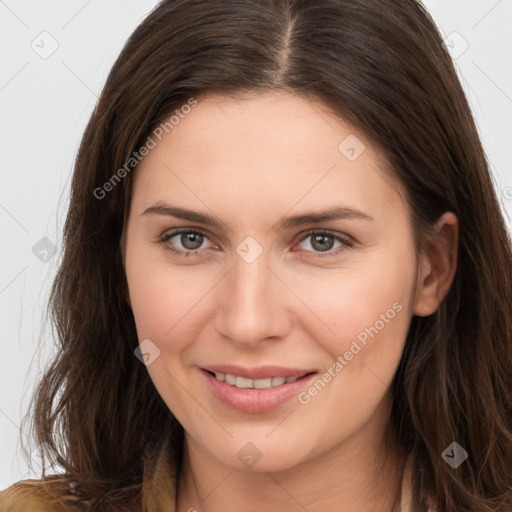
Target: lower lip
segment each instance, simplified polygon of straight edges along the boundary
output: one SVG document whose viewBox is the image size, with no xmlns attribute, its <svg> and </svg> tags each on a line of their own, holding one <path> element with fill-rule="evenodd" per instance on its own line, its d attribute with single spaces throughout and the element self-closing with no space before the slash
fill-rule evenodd
<svg viewBox="0 0 512 512">
<path fill-rule="evenodd" d="M 250 388 L 242 389 L 218 380 L 205 370 L 200 370 L 205 376 L 210 389 L 220 402 L 233 409 L 243 412 L 256 414 L 273 410 L 287 402 L 295 396 L 314 378 L 316 374 L 312 374 L 297 380 L 291 383 L 286 383 L 282 385 L 265 389 L 260 389 Z"/>
</svg>

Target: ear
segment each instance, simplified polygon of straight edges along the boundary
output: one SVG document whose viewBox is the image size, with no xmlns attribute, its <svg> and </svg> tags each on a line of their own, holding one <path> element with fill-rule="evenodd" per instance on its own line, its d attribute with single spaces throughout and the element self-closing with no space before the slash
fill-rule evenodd
<svg viewBox="0 0 512 512">
<path fill-rule="evenodd" d="M 418 276 L 415 303 L 413 313 L 419 316 L 428 316 L 435 312 L 448 293 L 453 281 L 457 265 L 458 243 L 458 219 L 452 212 L 445 212 L 434 224 L 433 231 L 425 242 L 419 258 Z"/>
</svg>

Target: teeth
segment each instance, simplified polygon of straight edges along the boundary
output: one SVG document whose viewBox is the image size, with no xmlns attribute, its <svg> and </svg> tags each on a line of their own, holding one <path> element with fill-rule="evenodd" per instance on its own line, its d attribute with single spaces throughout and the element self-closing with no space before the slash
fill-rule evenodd
<svg viewBox="0 0 512 512">
<path fill-rule="evenodd" d="M 250 379 L 230 374 L 219 373 L 215 373 L 215 378 L 220 381 L 225 382 L 230 385 L 243 389 L 248 389 L 252 388 L 261 389 L 266 389 L 279 386 L 285 383 L 291 383 L 296 381 L 301 376 L 287 377 L 276 377 L 260 379 Z"/>
<path fill-rule="evenodd" d="M 281 377 L 273 377 L 272 380 L 272 387 L 281 385 L 285 383 L 286 379 L 287 378 Z"/>
<path fill-rule="evenodd" d="M 231 374 L 225 374 L 225 382 L 228 384 L 232 385 L 236 385 L 236 376 L 235 376 Z"/>
<path fill-rule="evenodd" d="M 235 385 L 236 387 L 245 389 L 246 388 L 253 388 L 253 383 L 254 383 L 252 379 L 242 378 L 244 377 L 237 376 Z"/>
<path fill-rule="evenodd" d="M 266 378 L 264 379 L 255 379 L 253 382 L 253 386 L 251 387 L 258 389 L 266 389 L 272 387 L 272 378 Z"/>
</svg>

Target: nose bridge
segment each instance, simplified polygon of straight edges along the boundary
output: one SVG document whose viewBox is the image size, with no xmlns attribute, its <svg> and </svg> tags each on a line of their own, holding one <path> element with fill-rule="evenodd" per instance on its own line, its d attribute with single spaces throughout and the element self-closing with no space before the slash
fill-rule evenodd
<svg viewBox="0 0 512 512">
<path fill-rule="evenodd" d="M 219 309 L 217 327 L 220 333 L 230 338 L 235 343 L 245 345 L 253 345 L 266 338 L 284 336 L 288 323 L 282 292 L 278 288 L 280 284 L 268 267 L 270 262 L 266 254 L 260 254 L 255 259 L 245 258 L 243 253 L 234 255 L 233 269 L 227 277 L 221 302 Z"/>
</svg>

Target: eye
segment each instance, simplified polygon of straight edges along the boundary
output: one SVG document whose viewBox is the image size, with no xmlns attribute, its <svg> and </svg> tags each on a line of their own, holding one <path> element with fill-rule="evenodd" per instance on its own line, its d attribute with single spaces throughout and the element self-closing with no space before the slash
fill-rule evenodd
<svg viewBox="0 0 512 512">
<path fill-rule="evenodd" d="M 202 251 L 210 248 L 212 244 L 204 246 L 205 242 L 210 240 L 205 234 L 197 230 L 188 228 L 179 228 L 163 235 L 159 242 L 168 250 L 180 256 L 196 256 L 201 255 Z M 348 237 L 344 237 L 325 231 L 309 231 L 299 244 L 300 248 L 309 252 L 315 253 L 316 256 L 327 256 L 336 255 L 345 249 L 353 246 L 353 242 Z"/>
<path fill-rule="evenodd" d="M 204 233 L 188 228 L 180 228 L 182 229 L 177 229 L 164 235 L 159 241 L 169 250 L 180 255 L 187 256 L 191 254 L 199 254 L 202 250 L 208 247 L 202 247 L 204 243 L 208 239 Z"/>
<path fill-rule="evenodd" d="M 321 253 L 326 253 L 324 254 L 318 254 L 321 256 L 325 255 L 325 256 L 337 254 L 345 248 L 352 247 L 353 243 L 350 239 L 336 235 L 332 233 L 324 231 L 312 231 L 308 233 L 299 245 L 303 249 L 310 252 Z"/>
</svg>

